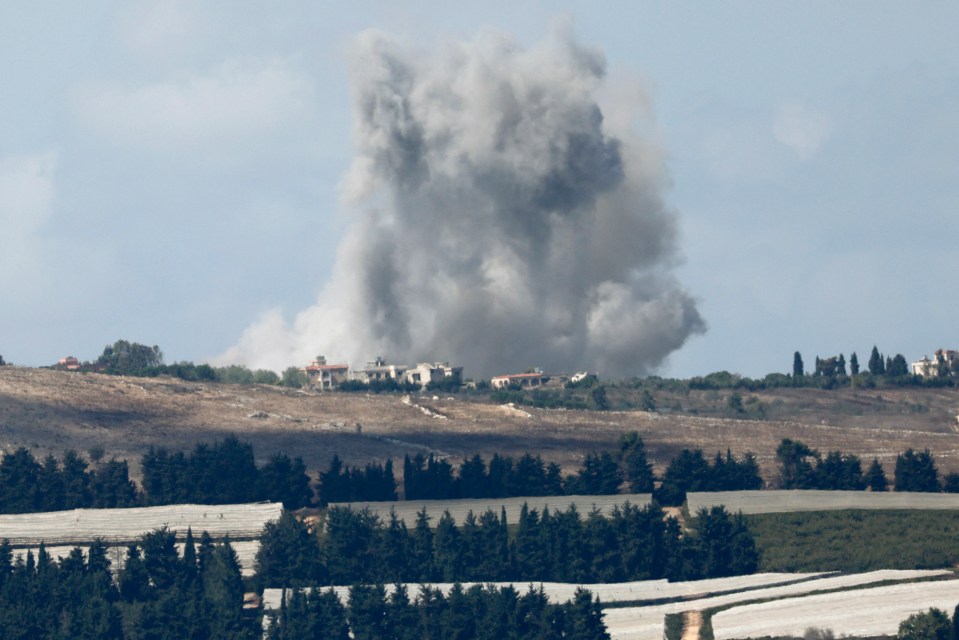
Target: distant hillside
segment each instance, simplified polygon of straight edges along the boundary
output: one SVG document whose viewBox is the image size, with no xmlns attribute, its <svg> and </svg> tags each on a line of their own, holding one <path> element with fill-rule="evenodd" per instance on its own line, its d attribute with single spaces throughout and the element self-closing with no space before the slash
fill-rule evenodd
<svg viewBox="0 0 959 640">
<path fill-rule="evenodd" d="M 185 450 L 198 441 L 220 439 L 231 433 L 251 442 L 262 463 L 276 450 L 303 457 L 310 470 L 324 469 L 334 452 L 350 464 L 431 451 L 457 460 L 477 452 L 488 458 L 494 453 L 519 455 L 528 450 L 573 472 L 585 452 L 612 448 L 621 432 L 639 431 L 658 471 L 683 447 L 702 447 L 708 454 L 728 447 L 737 454 L 749 449 L 756 454 L 768 480 L 775 472 L 774 449 L 783 437 L 798 439 L 819 450 L 840 449 L 868 460 L 878 456 L 891 474 L 896 454 L 909 447 L 933 450 L 942 471 L 959 471 L 959 431 L 954 418 L 959 411 L 959 390 L 907 388 L 861 390 L 781 389 L 739 393 L 746 408 L 762 405 L 766 419 L 732 419 L 728 391 L 652 391 L 658 412 L 569 410 L 505 406 L 463 395 L 421 396 L 305 393 L 277 386 L 194 383 L 162 378 L 134 378 L 5 366 L 0 368 L 0 447 L 6 452 L 25 445 L 38 457 L 71 449 L 83 452 L 101 446 L 107 455 L 128 459 L 136 476 L 140 457 L 151 445 Z M 611 385 L 607 392 L 612 407 L 618 406 L 629 390 Z"/>
</svg>

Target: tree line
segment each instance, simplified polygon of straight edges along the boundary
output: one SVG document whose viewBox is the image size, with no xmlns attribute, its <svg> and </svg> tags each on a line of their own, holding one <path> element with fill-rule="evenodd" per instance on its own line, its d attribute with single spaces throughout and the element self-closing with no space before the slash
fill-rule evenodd
<svg viewBox="0 0 959 640">
<path fill-rule="evenodd" d="M 77 547 L 59 561 L 52 558 L 44 546 L 16 557 L 7 540 L 0 543 L 0 638 L 35 640 L 70 638 L 177 640 L 252 640 L 263 636 L 260 610 L 243 608 L 245 587 L 236 553 L 228 541 L 216 543 L 204 532 L 197 543 L 189 529 L 181 553 L 177 552 L 175 534 L 165 528 L 148 533 L 126 549 L 125 561 L 113 577 L 106 547 L 96 540 L 85 551 Z M 413 601 L 400 584 L 387 599 L 382 583 L 352 587 L 345 606 L 333 592 L 295 590 L 271 621 L 268 638 L 288 640 L 413 638 L 460 639 L 510 638 L 603 640 L 608 638 L 599 604 L 588 591 L 578 590 L 573 599 L 562 605 L 549 604 L 544 591 L 531 589 L 524 596 L 511 588 L 453 586 L 448 596 L 425 586 Z"/>
<path fill-rule="evenodd" d="M 488 463 L 478 454 L 468 457 L 457 467 L 444 458 L 418 453 L 413 456 L 405 455 L 403 463 L 403 493 L 406 500 L 441 499 L 472 499 L 559 495 L 616 495 L 623 488 L 635 493 L 652 492 L 654 478 L 651 465 L 647 462 L 643 442 L 637 436 L 627 442 L 625 436 L 617 453 L 591 452 L 586 455 L 582 467 L 575 473 L 563 477 L 559 466 L 555 462 L 545 463 L 539 455 L 525 454 L 515 461 L 511 456 L 494 454 Z M 368 463 L 364 468 L 344 466 L 338 456 L 334 456 L 327 471 L 320 473 L 319 496 L 321 505 L 338 502 L 387 501 L 398 499 L 391 459 L 384 464 Z"/>
<path fill-rule="evenodd" d="M 315 589 L 293 591 L 278 614 L 272 617 L 267 638 L 271 640 L 348 640 L 352 638 L 365 640 L 478 639 L 552 640 L 562 638 L 573 640 L 606 640 L 610 637 L 603 622 L 599 604 L 586 589 L 578 589 L 571 600 L 561 605 L 550 604 L 543 590 L 530 589 L 522 595 L 513 588 L 477 585 L 465 589 L 457 582 L 446 596 L 438 589 L 422 586 L 413 600 L 404 585 L 396 585 L 388 597 L 383 585 L 356 585 L 350 588 L 347 607 L 334 592 Z"/>
<path fill-rule="evenodd" d="M 287 509 L 341 502 L 398 500 L 398 485 L 391 460 L 352 467 L 334 455 L 327 470 L 319 474 L 316 490 L 302 460 L 278 453 L 257 467 L 252 446 L 231 435 L 223 440 L 197 444 L 189 453 L 152 447 L 141 458 L 142 482 L 139 488 L 130 478 L 126 460 L 102 461 L 102 450 L 90 450 L 89 462 L 75 451 L 67 451 L 59 460 L 51 454 L 39 463 L 25 447 L 3 455 L 0 461 L 0 513 L 21 513 L 82 508 L 111 508 L 189 503 L 204 504 L 228 504 L 265 500 L 282 502 Z M 668 466 L 659 487 L 642 440 L 635 431 L 622 435 L 614 451 L 589 452 L 577 472 L 563 476 L 558 465 L 528 453 L 516 459 L 495 453 L 488 463 L 479 454 L 467 457 L 456 467 L 446 459 L 420 453 L 404 457 L 402 486 L 405 499 L 476 499 L 560 495 L 613 495 L 621 492 L 652 493 L 664 505 L 681 505 L 687 491 L 737 490 L 761 487 L 757 463 L 750 452 L 738 459 L 729 452 L 707 461 L 701 450 L 684 450 Z"/>
<path fill-rule="evenodd" d="M 285 508 L 294 509 L 313 504 L 313 491 L 302 460 L 277 453 L 259 468 L 255 465 L 252 446 L 232 436 L 212 444 L 198 443 L 191 453 L 171 452 L 163 448 L 151 448 L 141 459 L 143 478 L 141 490 L 129 477 L 128 463 L 123 460 L 98 461 L 100 452 L 91 453 L 92 466 L 75 451 L 67 451 L 60 460 L 49 454 L 41 463 L 24 447 L 4 454 L 0 464 L 0 513 L 22 513 L 80 508 L 111 508 L 160 505 L 181 503 L 226 504 L 266 500 L 283 502 Z"/>
<path fill-rule="evenodd" d="M 127 547 L 125 565 L 114 580 L 110 570 L 111 563 L 103 544 L 96 540 L 85 552 L 78 547 L 59 561 L 53 560 L 42 544 L 36 555 L 31 551 L 13 561 L 13 552 L 6 540 L 0 546 L 0 637 L 27 640 L 71 638 L 179 640 L 188 638 L 252 640 L 261 636 L 256 615 L 246 616 L 242 608 L 244 587 L 236 554 L 228 541 L 216 545 L 204 532 L 197 546 L 189 531 L 182 556 L 177 553 L 174 534 L 164 529 L 144 535 L 139 543 Z"/>
<path fill-rule="evenodd" d="M 784 438 L 777 448 L 776 455 L 780 468 L 780 487 L 786 489 L 862 490 L 883 491 L 889 490 L 889 483 L 882 465 L 875 457 L 864 473 L 860 457 L 838 451 L 829 451 L 825 457 L 818 451 L 798 441 Z M 910 448 L 897 455 L 894 473 L 893 490 L 908 492 L 943 492 L 959 493 L 959 473 L 951 473 L 941 476 L 932 453 L 927 448 L 920 452 Z"/>
<path fill-rule="evenodd" d="M 684 501 L 686 491 L 713 491 L 759 489 L 763 485 L 755 455 L 748 452 L 738 459 L 728 449 L 725 456 L 719 452 L 709 461 L 700 449 L 685 449 L 670 462 L 659 484 L 647 457 L 643 441 L 636 431 L 621 435 L 615 451 L 589 452 L 582 465 L 575 473 L 564 476 L 555 462 L 546 463 L 540 456 L 527 453 L 515 460 L 511 456 L 494 454 L 488 463 L 478 454 L 466 458 L 456 467 L 446 459 L 420 453 L 403 458 L 403 493 L 406 500 L 441 499 L 481 499 L 532 496 L 569 495 L 613 495 L 621 492 L 652 493 L 662 505 L 679 505 Z M 347 466 L 335 455 L 327 471 L 320 474 L 319 493 L 321 505 L 340 502 L 386 501 L 398 499 L 391 459 L 384 464 L 370 463 L 363 468 Z"/>
<path fill-rule="evenodd" d="M 289 514 L 265 527 L 257 557 L 257 576 L 265 587 L 368 583 L 425 583 L 436 582 L 545 581 L 587 583 L 606 583 L 665 578 L 684 580 L 755 573 L 759 558 L 753 539 L 741 515 L 731 516 L 721 506 L 699 512 L 684 533 L 676 519 L 666 517 L 657 505 L 641 507 L 625 504 L 606 516 L 595 510 L 584 516 L 573 507 L 563 511 L 523 509 L 515 526 L 506 522 L 505 512 L 486 511 L 477 517 L 471 513 L 458 525 L 446 511 L 432 528 L 427 511 L 421 511 L 411 529 L 393 513 L 387 522 L 367 511 L 337 507 L 327 510 L 325 527 L 316 533 Z"/>
</svg>

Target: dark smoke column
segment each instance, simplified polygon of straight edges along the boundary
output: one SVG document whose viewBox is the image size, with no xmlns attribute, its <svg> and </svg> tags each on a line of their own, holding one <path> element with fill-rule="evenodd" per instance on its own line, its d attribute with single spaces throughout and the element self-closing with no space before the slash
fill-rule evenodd
<svg viewBox="0 0 959 640">
<path fill-rule="evenodd" d="M 339 354 L 356 364 L 380 352 L 397 361 L 448 359 L 466 366 L 470 375 L 487 375 L 539 365 L 548 370 L 597 370 L 606 375 L 644 374 L 705 326 L 693 300 L 670 273 L 677 259 L 675 214 L 662 202 L 664 175 L 658 152 L 627 131 L 611 131 L 596 97 L 606 74 L 602 53 L 578 45 L 567 30 L 558 29 L 541 45 L 526 51 L 507 35 L 490 32 L 427 56 L 408 51 L 379 33 L 363 33 L 357 40 L 353 67 L 356 158 L 344 185 L 348 203 L 358 218 L 339 251 L 335 274 L 316 306 L 301 313 L 291 327 L 252 326 L 236 349 L 250 362 L 267 342 L 304 358 L 316 353 Z"/>
</svg>

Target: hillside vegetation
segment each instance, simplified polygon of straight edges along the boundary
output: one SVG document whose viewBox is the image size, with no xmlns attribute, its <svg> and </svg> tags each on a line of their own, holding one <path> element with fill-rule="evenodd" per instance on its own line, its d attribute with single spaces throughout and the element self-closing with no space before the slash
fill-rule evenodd
<svg viewBox="0 0 959 640">
<path fill-rule="evenodd" d="M 335 452 L 348 464 L 402 459 L 405 453 L 432 453 L 458 461 L 477 453 L 489 458 L 496 453 L 518 457 L 531 451 L 573 473 L 587 452 L 613 449 L 622 433 L 638 431 L 658 474 L 682 448 L 754 453 L 767 482 L 777 473 L 775 450 L 784 437 L 799 440 L 821 451 L 841 450 L 867 460 L 879 458 L 890 477 L 897 453 L 910 448 L 932 450 L 942 472 L 959 471 L 959 437 L 954 416 L 959 412 L 959 390 L 952 388 L 893 387 L 877 389 L 778 388 L 752 391 L 727 389 L 654 389 L 650 392 L 658 411 L 568 410 L 497 404 L 488 394 L 405 395 L 401 394 L 311 393 L 275 385 L 192 382 L 169 378 L 136 378 L 5 366 L 0 368 L 0 447 L 8 452 L 24 445 L 38 458 L 72 449 L 82 452 L 101 447 L 107 460 L 114 456 L 130 461 L 132 477 L 139 478 L 139 460 L 152 446 L 186 450 L 199 441 L 213 441 L 233 434 L 254 445 L 260 465 L 278 451 L 301 456 L 310 472 L 325 470 Z M 729 397 L 739 393 L 745 408 L 761 403 L 768 408 L 764 419 L 730 416 Z M 606 395 L 612 408 L 622 405 L 621 394 L 649 392 L 608 386 Z"/>
</svg>

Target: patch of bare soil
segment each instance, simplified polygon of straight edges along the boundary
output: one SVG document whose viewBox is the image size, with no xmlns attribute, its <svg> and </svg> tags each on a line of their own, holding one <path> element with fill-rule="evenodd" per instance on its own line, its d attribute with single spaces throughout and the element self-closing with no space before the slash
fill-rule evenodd
<svg viewBox="0 0 959 640">
<path fill-rule="evenodd" d="M 683 613 L 683 625 L 682 640 L 699 640 L 701 630 L 703 621 L 702 611 L 687 611 Z"/>
<path fill-rule="evenodd" d="M 488 459 L 495 453 L 519 456 L 528 451 L 560 464 L 568 473 L 579 467 L 585 452 L 613 449 L 620 434 L 635 430 L 643 437 L 655 468 L 660 472 L 681 449 L 699 447 L 709 454 L 730 449 L 737 455 L 748 450 L 756 454 L 767 480 L 775 475 L 775 449 L 783 437 L 798 439 L 823 452 L 836 449 L 859 455 L 867 463 L 877 456 L 891 476 L 897 454 L 909 447 L 932 450 L 942 471 L 959 471 L 959 435 L 944 418 L 959 401 L 957 390 L 913 390 L 902 396 L 882 390 L 883 403 L 867 398 L 873 422 L 841 412 L 829 416 L 829 398 L 817 390 L 786 390 L 790 403 L 801 406 L 804 391 L 816 407 L 815 420 L 797 408 L 799 419 L 749 420 L 636 411 L 571 411 L 502 406 L 462 395 L 422 396 L 307 393 L 280 387 L 193 383 L 170 379 L 132 378 L 6 366 L 0 368 L 0 450 L 28 447 L 38 458 L 72 449 L 82 452 L 100 446 L 108 457 L 127 458 L 136 476 L 140 457 L 152 446 L 179 450 L 233 434 L 253 444 L 260 463 L 276 451 L 302 457 L 312 471 L 324 469 L 335 452 L 350 465 L 393 458 L 399 473 L 404 453 L 431 452 L 458 460 L 478 452 Z M 902 408 L 909 404 L 929 407 L 900 422 Z M 857 397 L 835 396 L 845 404 Z M 887 405 L 891 413 L 883 414 L 875 409 Z M 763 396 L 771 406 L 776 397 Z M 785 412 L 785 400 L 776 411 Z"/>
</svg>

